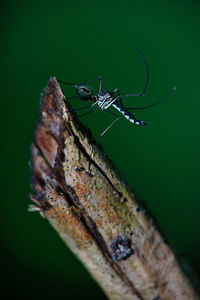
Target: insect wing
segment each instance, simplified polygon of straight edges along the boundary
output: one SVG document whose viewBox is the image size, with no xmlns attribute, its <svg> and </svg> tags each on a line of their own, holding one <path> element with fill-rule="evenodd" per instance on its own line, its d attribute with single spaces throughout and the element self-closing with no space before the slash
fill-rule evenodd
<svg viewBox="0 0 200 300">
<path fill-rule="evenodd" d="M 94 92 L 92 88 L 87 86 L 81 85 L 75 85 L 76 91 L 78 95 L 82 98 L 91 98 L 92 95 L 94 95 Z"/>
</svg>

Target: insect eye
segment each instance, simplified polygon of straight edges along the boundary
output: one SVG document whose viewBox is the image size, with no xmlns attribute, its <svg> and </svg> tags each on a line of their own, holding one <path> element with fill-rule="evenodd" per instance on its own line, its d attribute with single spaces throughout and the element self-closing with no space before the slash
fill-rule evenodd
<svg viewBox="0 0 200 300">
<path fill-rule="evenodd" d="M 93 94 L 93 90 L 90 88 L 86 86 L 75 86 L 76 89 L 78 94 L 79 95 L 83 97 L 88 97 L 92 95 Z"/>
</svg>

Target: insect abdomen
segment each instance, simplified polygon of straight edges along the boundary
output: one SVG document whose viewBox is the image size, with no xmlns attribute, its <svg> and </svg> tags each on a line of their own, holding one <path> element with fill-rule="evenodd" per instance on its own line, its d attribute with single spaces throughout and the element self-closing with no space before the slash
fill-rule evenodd
<svg viewBox="0 0 200 300">
<path fill-rule="evenodd" d="M 111 105 L 116 108 L 124 117 L 132 123 L 138 125 L 147 125 L 144 121 L 136 119 L 131 113 L 118 102 L 116 102 Z"/>
</svg>

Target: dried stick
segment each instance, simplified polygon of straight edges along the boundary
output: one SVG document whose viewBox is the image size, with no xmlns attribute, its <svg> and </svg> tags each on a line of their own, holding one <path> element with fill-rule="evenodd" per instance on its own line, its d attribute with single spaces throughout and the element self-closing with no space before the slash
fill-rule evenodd
<svg viewBox="0 0 200 300">
<path fill-rule="evenodd" d="M 52 225 L 67 245 L 79 258 L 100 285 L 109 299 L 122 300 L 141 300 L 148 299 L 152 300 L 165 299 L 193 300 L 198 298 L 177 262 L 173 253 L 146 211 L 136 199 L 134 195 L 124 183 L 110 162 L 92 139 L 87 131 L 79 122 L 64 96 L 58 83 L 55 78 L 51 78 L 42 97 L 40 116 L 35 132 L 34 142 L 32 146 L 32 185 L 37 195 L 31 195 L 31 199 L 38 205 L 30 205 L 29 211 L 39 211 Z M 89 174 L 88 166 L 89 156 L 91 162 Z"/>
</svg>

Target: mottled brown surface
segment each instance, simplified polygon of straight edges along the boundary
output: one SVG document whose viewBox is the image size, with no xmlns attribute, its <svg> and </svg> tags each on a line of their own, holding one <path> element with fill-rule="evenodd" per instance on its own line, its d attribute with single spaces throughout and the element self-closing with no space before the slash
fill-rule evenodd
<svg viewBox="0 0 200 300">
<path fill-rule="evenodd" d="M 32 185 L 37 194 L 32 196 L 32 200 L 38 205 L 29 207 L 31 211 L 38 210 L 45 216 L 58 232 L 60 236 L 85 265 L 89 271 L 99 283 L 110 299 L 122 300 L 135 299 L 151 300 L 155 299 L 192 300 L 197 298 L 188 280 L 183 274 L 171 250 L 162 237 L 146 212 L 135 199 L 134 195 L 123 182 L 112 165 L 98 147 L 93 145 L 90 138 L 70 108 L 70 112 L 61 89 L 55 78 L 51 78 L 43 94 L 39 121 L 35 131 L 35 136 L 32 148 Z M 91 156 L 90 174 L 88 174 L 88 160 Z M 117 244 L 116 248 L 111 247 L 113 240 Z M 125 240 L 127 248 L 122 245 Z"/>
</svg>

